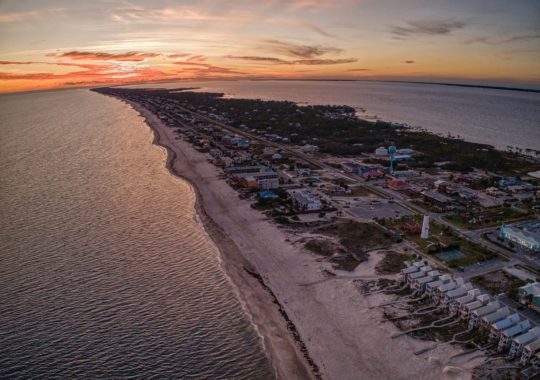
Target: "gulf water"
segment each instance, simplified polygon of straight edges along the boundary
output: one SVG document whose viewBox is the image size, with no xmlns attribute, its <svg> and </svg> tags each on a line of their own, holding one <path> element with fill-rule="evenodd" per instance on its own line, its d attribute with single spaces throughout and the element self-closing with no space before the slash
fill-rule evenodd
<svg viewBox="0 0 540 380">
<path fill-rule="evenodd" d="M 240 305 L 233 287 L 221 269 L 218 251 L 197 219 L 194 207 L 195 195 L 189 184 L 171 175 L 165 167 L 166 151 L 152 143 L 153 135 L 136 111 L 119 101 L 87 90 L 58 91 L 0 96 L 1 137 L 0 142 L 0 378 L 82 378 L 271 379 L 273 375 L 259 338 Z"/>
</svg>

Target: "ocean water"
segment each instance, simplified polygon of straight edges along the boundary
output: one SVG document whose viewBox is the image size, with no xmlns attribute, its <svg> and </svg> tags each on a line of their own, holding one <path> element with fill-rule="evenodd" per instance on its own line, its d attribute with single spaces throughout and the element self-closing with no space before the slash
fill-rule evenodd
<svg viewBox="0 0 540 380">
<path fill-rule="evenodd" d="M 510 146 L 540 150 L 540 93 L 534 93 L 492 89 L 455 87 L 429 84 L 397 83 L 369 81 L 348 82 L 340 81 L 241 81 L 225 81 L 183 82 L 147 85 L 146 87 L 200 87 L 199 91 L 222 92 L 231 97 L 246 98 L 258 98 L 268 100 L 289 100 L 304 104 L 327 104 L 348 105 L 356 108 L 361 117 L 377 118 L 387 121 L 406 123 L 412 126 L 424 128 L 434 133 L 458 135 L 470 141 L 489 144 L 503 150 Z"/>
<path fill-rule="evenodd" d="M 231 284 L 222 271 L 217 250 L 198 221 L 194 209 L 195 195 L 188 183 L 170 175 L 164 166 L 166 155 L 163 149 L 151 144 L 153 135 L 134 110 L 116 100 L 85 90 L 67 90 L 51 92 L 5 95 L 0 97 L 0 179 L 0 378 L 84 378 L 271 379 L 273 375 L 259 338 L 244 312 Z"/>
</svg>

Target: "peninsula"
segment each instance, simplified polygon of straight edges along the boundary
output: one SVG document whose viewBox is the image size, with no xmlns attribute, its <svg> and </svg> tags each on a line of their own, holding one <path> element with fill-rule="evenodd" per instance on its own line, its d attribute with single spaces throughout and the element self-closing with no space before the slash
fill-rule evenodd
<svg viewBox="0 0 540 380">
<path fill-rule="evenodd" d="M 299 106 L 291 102 L 223 98 L 223 94 L 197 92 L 192 89 L 151 89 L 99 88 L 93 90 L 123 100 L 140 113 L 155 133 L 155 142 L 168 150 L 167 167 L 175 174 L 190 181 L 198 197 L 197 207 L 201 222 L 222 253 L 223 266 L 261 337 L 278 378 L 370 379 L 377 378 L 408 379 L 469 378 L 487 373 L 513 359 L 485 360 L 495 354 L 486 334 L 468 329 L 474 310 L 489 306 L 505 318 L 514 313 L 530 327 L 519 331 L 540 339 L 534 328 L 540 321 L 533 297 L 527 298 L 527 291 L 540 275 L 540 234 L 538 186 L 539 151 L 513 149 L 503 152 L 486 145 L 467 142 L 457 137 L 436 135 L 399 124 L 358 120 L 353 108 L 346 106 Z M 472 297 L 465 305 L 479 303 L 462 317 L 461 310 L 442 305 L 443 294 L 439 298 L 428 296 L 429 283 L 432 288 L 467 289 L 459 295 Z M 535 373 L 535 362 L 529 357 L 515 372 Z M 496 283 L 490 280 L 494 275 L 501 279 Z"/>
</svg>

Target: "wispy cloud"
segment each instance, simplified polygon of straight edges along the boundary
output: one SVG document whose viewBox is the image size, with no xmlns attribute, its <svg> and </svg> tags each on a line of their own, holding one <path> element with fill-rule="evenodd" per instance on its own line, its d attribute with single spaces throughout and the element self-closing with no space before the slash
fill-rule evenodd
<svg viewBox="0 0 540 380">
<path fill-rule="evenodd" d="M 226 68 L 217 66 L 213 66 L 211 65 L 203 69 L 199 68 L 187 68 L 179 73 L 183 74 L 187 71 L 192 73 L 194 77 L 205 77 L 211 75 L 219 74 L 223 74 L 232 75 L 230 74 L 239 75 L 245 75 L 245 72 L 235 70 L 230 68 Z"/>
<path fill-rule="evenodd" d="M 174 59 L 181 58 L 189 57 L 192 54 L 186 53 L 174 53 L 172 54 L 168 54 L 167 57 L 170 58 Z"/>
<path fill-rule="evenodd" d="M 351 63 L 358 61 L 356 58 L 334 59 L 309 59 L 289 60 L 285 60 L 278 58 L 274 57 L 258 56 L 235 56 L 229 55 L 224 58 L 234 59 L 264 63 L 272 64 L 285 65 L 329 65 Z"/>
<path fill-rule="evenodd" d="M 69 51 L 71 52 L 57 53 L 51 53 L 46 56 L 52 57 L 69 58 L 73 60 L 85 60 L 108 61 L 131 61 L 138 62 L 143 61 L 148 58 L 152 58 L 161 55 L 157 53 L 145 53 L 137 52 L 115 53 L 96 52 L 78 51 Z"/>
<path fill-rule="evenodd" d="M 449 34 L 455 30 L 463 28 L 466 24 L 460 21 L 444 20 L 424 20 L 422 21 L 409 21 L 406 26 L 392 26 L 390 31 L 394 34 L 400 36 L 423 35 L 444 35 Z"/>
<path fill-rule="evenodd" d="M 200 54 L 184 53 L 173 53 L 171 54 L 163 54 L 163 56 L 169 59 L 175 59 L 182 58 L 186 61 L 181 61 L 184 62 L 202 62 L 206 61 L 208 57 L 204 55 Z"/>
<path fill-rule="evenodd" d="M 540 38 L 540 34 L 524 34 L 522 35 L 518 35 L 507 37 L 478 37 L 470 39 L 465 41 L 465 44 L 481 43 L 493 45 L 498 44 L 513 43 L 511 42 L 532 41 Z"/>
<path fill-rule="evenodd" d="M 327 54 L 337 54 L 342 52 L 342 49 L 327 46 L 315 45 L 306 45 L 291 43 L 273 39 L 263 41 L 261 48 L 265 50 L 274 52 L 275 53 L 298 58 L 311 59 Z"/>
<path fill-rule="evenodd" d="M 82 68 L 88 70 L 103 70 L 109 68 L 110 66 L 105 65 L 81 63 L 56 62 L 34 61 L 0 61 L 0 65 L 49 65 L 60 66 L 75 67 Z"/>
<path fill-rule="evenodd" d="M 340 64 L 353 63 L 357 61 L 357 59 L 353 58 L 349 58 L 345 59 L 310 59 L 300 60 L 294 61 L 295 64 L 312 65 L 331 65 Z"/>
<path fill-rule="evenodd" d="M 406 61 L 401 61 L 401 63 L 410 64 L 412 64 L 416 62 L 413 60 L 404 60 Z"/>
<path fill-rule="evenodd" d="M 108 77 L 115 74 L 114 72 L 104 72 L 110 67 L 99 65 L 77 65 L 78 68 L 82 66 L 83 70 L 61 74 L 57 74 L 48 72 L 28 73 L 20 73 L 0 72 L 0 80 L 47 80 L 54 79 L 71 78 L 75 77 L 79 78 L 84 77 Z M 51 63 L 55 65 L 65 66 L 65 64 Z M 38 64 L 42 62 L 34 62 Z"/>
<path fill-rule="evenodd" d="M 373 71 L 372 69 L 366 68 L 352 68 L 354 69 L 349 69 L 346 71 L 353 72 L 358 72 Z"/>
<path fill-rule="evenodd" d="M 53 15 L 65 13 L 65 9 L 61 8 L 55 9 L 46 9 L 38 11 L 34 11 L 14 12 L 8 12 L 0 13 L 0 23 L 12 23 L 25 21 L 45 18 Z"/>
<path fill-rule="evenodd" d="M 274 0 L 270 2 L 278 3 L 281 6 L 293 10 L 301 10 L 316 9 L 343 6 L 347 3 L 352 2 L 348 0 L 342 0 L 338 1 L 332 0 Z"/>
<path fill-rule="evenodd" d="M 207 63 L 188 61 L 180 61 L 176 62 L 172 62 L 176 65 L 190 66 L 197 67 L 207 67 L 211 66 L 211 65 Z"/>
<path fill-rule="evenodd" d="M 170 24 L 179 22 L 200 21 L 210 21 L 233 22 L 237 22 L 241 20 L 248 20 L 251 16 L 249 12 L 238 10 L 232 10 L 228 12 L 211 12 L 195 6 L 182 5 L 173 7 L 127 7 L 111 9 L 110 12 L 113 20 L 120 23 L 152 23 L 156 22 L 162 24 Z"/>
<path fill-rule="evenodd" d="M 184 66 L 184 67 L 180 73 L 185 74 L 183 73 L 189 72 L 193 74 L 193 76 L 204 76 L 204 77 L 215 74 L 233 74 L 237 75 L 246 74 L 246 73 L 231 68 L 227 68 L 218 66 L 208 63 L 189 61 L 180 61 L 178 62 L 174 62 L 175 65 Z"/>
<path fill-rule="evenodd" d="M 0 61 L 0 65 L 27 65 L 36 63 L 37 62 L 29 61 Z"/>
<path fill-rule="evenodd" d="M 206 61 L 207 58 L 203 55 L 195 55 L 190 57 L 186 60 L 189 62 L 201 62 Z"/>
<path fill-rule="evenodd" d="M 302 23 L 302 26 L 306 27 L 306 28 L 311 30 L 323 36 L 331 38 L 337 38 L 337 36 L 311 23 Z"/>
<path fill-rule="evenodd" d="M 280 64 L 288 63 L 288 61 L 280 59 L 280 58 L 273 57 L 259 56 L 240 56 L 228 55 L 223 58 L 232 59 L 234 59 L 247 61 L 251 61 L 267 63 Z"/>
</svg>

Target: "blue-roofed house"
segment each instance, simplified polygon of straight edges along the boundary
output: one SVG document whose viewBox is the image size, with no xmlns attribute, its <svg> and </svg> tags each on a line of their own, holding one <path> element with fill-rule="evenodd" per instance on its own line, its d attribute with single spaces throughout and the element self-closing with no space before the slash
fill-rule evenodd
<svg viewBox="0 0 540 380">
<path fill-rule="evenodd" d="M 265 191 L 260 191 L 258 194 L 259 198 L 264 199 L 275 199 L 279 197 L 276 193 L 270 190 L 263 190 Z"/>
</svg>

